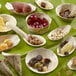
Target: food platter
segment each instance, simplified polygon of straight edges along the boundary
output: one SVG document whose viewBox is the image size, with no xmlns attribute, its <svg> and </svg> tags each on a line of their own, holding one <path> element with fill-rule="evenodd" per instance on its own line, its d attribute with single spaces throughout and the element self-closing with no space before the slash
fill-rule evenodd
<svg viewBox="0 0 76 76">
<path fill-rule="evenodd" d="M 13 17 L 17 20 L 13 22 L 13 20 L 9 23 L 14 25 L 16 26 L 26 34 L 29 34 L 38 35 L 42 37 L 46 40 L 44 44 L 46 45 L 42 45 L 38 47 L 32 46 L 30 44 L 30 47 L 22 37 L 26 37 L 24 35 L 20 36 L 20 34 L 19 34 L 13 30 L 10 29 L 9 31 L 0 32 L 0 36 L 9 35 L 13 35 L 13 34 L 18 36 L 20 40 L 19 41 L 18 45 L 5 51 L 6 53 L 15 54 L 20 54 L 21 56 L 22 69 L 22 73 L 23 75 L 32 76 L 39 76 L 37 75 L 41 76 L 42 74 L 43 73 L 37 74 L 37 71 L 36 74 L 34 70 L 34 72 L 28 69 L 26 63 L 25 64 L 25 59 L 28 53 L 31 52 L 33 52 L 31 51 L 41 47 L 46 49 L 51 50 L 51 52 L 55 53 L 56 57 L 57 55 L 58 61 L 59 62 L 57 67 L 50 72 L 46 72 L 48 73 L 46 75 L 44 71 L 43 75 L 44 73 L 44 76 L 48 75 L 47 76 L 53 75 L 51 76 L 59 76 L 60 73 L 60 76 L 67 76 L 66 70 L 65 72 L 64 72 L 63 68 L 65 65 L 66 67 L 68 62 L 72 57 L 76 56 L 76 48 L 75 50 L 76 46 L 74 49 L 73 53 L 72 53 L 69 55 L 65 57 L 64 56 L 62 57 L 58 55 L 57 49 L 60 43 L 64 40 L 70 36 L 71 36 L 75 37 L 76 35 L 76 19 L 73 19 L 70 21 L 65 20 L 58 16 L 56 12 L 56 7 L 59 5 L 63 4 L 63 2 L 66 3 L 68 3 L 76 5 L 76 1 L 74 0 L 55 0 L 51 1 L 53 0 L 48 0 L 52 5 L 53 3 L 53 9 L 47 10 L 49 9 L 44 9 L 40 7 L 36 4 L 36 0 L 24 0 L 26 1 L 22 0 L 23 1 L 19 0 L 20 2 L 31 3 L 33 6 L 34 4 L 35 10 L 33 12 L 26 14 L 19 14 L 20 10 L 18 10 L 17 9 L 16 14 L 14 11 L 14 13 L 11 11 L 7 9 L 5 4 L 8 2 L 10 3 L 13 2 L 17 1 L 16 2 L 18 1 L 14 0 L 10 0 L 12 1 L 6 0 L 0 2 L 1 6 L 0 10 L 0 14 L 5 14 L 13 16 Z M 45 33 L 41 34 L 37 34 L 33 33 L 29 30 L 26 22 L 26 18 L 32 14 L 35 13 L 44 13 L 50 17 L 51 19 L 52 20 L 48 19 L 49 23 L 49 27 L 50 26 Z M 48 39 L 48 34 L 52 31 L 60 27 L 65 26 L 67 25 L 70 25 L 71 26 L 70 30 L 66 36 L 60 39 L 56 40 L 51 40 L 49 37 Z M 41 18 L 37 18 L 37 20 L 39 23 L 36 23 L 39 25 L 36 27 L 34 26 L 37 24 L 34 24 L 31 26 L 37 28 L 38 30 L 38 26 L 40 28 L 44 27 L 48 26 L 48 24 L 47 20 L 42 17 Z M 73 71 L 69 68 L 67 67 L 68 70 L 72 71 L 73 75 L 72 73 L 72 76 L 75 75 L 76 75 L 75 71 Z M 13 70 L 12 70 L 14 74 L 14 76 L 15 76 L 19 75 L 17 74 L 15 70 L 14 72 L 14 67 Z M 0 59 L 3 60 L 4 58 L 0 52 Z M 33 45 L 36 45 L 33 42 L 32 40 Z M 39 20 L 43 21 L 40 23 Z M 43 26 L 41 27 L 40 26 L 41 24 Z M 45 31 L 45 28 L 42 29 Z M 0 17 L 0 21 L 1 23 L 1 19 Z M 15 40 L 12 41 L 16 42 Z M 41 31 L 40 29 L 39 33 Z M 12 68 L 10 65 L 11 69 L 12 69 Z M 62 74 L 63 72 L 65 73 L 63 74 Z M 17 12 L 18 11 L 18 14 Z M 49 53 L 48 54 L 49 56 Z"/>
</svg>

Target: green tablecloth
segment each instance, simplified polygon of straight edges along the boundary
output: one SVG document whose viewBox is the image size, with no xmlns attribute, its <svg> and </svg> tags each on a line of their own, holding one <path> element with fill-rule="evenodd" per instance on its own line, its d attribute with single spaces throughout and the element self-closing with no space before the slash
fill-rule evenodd
<svg viewBox="0 0 76 76">
<path fill-rule="evenodd" d="M 19 1 L 30 2 L 36 6 L 37 8 L 37 10 L 35 11 L 39 12 L 43 12 L 47 14 L 52 18 L 52 22 L 50 26 L 50 28 L 48 32 L 42 35 L 44 38 L 45 36 L 46 41 L 47 41 L 46 45 L 42 46 L 48 49 L 50 49 L 57 54 L 57 48 L 58 44 L 63 40 L 55 41 L 50 41 L 47 37 L 48 33 L 52 30 L 60 26 L 62 26 L 68 24 L 69 24 L 73 27 L 75 27 L 76 25 L 76 19 L 74 19 L 74 20 L 70 22 L 66 22 L 64 21 L 56 15 L 55 10 L 56 6 L 62 3 L 64 1 L 58 0 L 49 0 L 52 4 L 53 2 L 54 8 L 54 9 L 49 11 L 45 11 L 41 9 L 35 4 L 34 0 L 0 0 L 1 5 L 2 3 L 2 8 L 0 10 L 0 14 L 8 14 L 12 15 L 16 18 L 18 23 L 17 22 L 17 26 L 23 30 L 24 32 L 29 33 L 29 32 L 26 27 L 26 23 L 25 22 L 26 16 L 22 16 L 14 14 L 9 11 L 5 8 L 5 3 L 8 2 Z M 61 76 L 68 76 L 66 73 L 65 69 L 64 71 L 64 66 L 68 67 L 66 66 L 68 65 L 66 65 L 69 59 L 76 55 L 76 49 L 70 56 L 64 57 L 60 57 L 57 55 L 59 60 L 59 64 L 58 66 L 54 71 L 44 75 L 37 74 L 31 71 L 26 67 L 24 59 L 24 55 L 22 58 L 23 75 L 24 76 L 57 76 L 58 73 L 61 73 Z M 35 48 L 28 45 L 21 39 L 21 42 L 15 47 L 14 48 L 7 51 L 9 53 L 13 53 L 18 54 L 18 53 L 22 55 L 26 54 L 27 52 L 33 50 L 31 49 L 35 49 Z M 76 34 L 76 30 L 72 28 L 72 29 L 68 35 L 65 37 L 70 36 L 72 36 L 70 35 L 75 36 Z M 71 3 L 76 4 L 76 1 L 74 0 L 64 0 L 65 3 Z M 17 34 L 13 31 L 11 31 L 7 33 L 0 33 L 0 35 L 13 34 Z M 69 76 L 76 76 L 76 71 L 71 71 L 72 73 L 73 74 Z M 3 59 L 3 57 L 0 53 L 0 59 Z M 69 71 L 69 69 L 66 70 Z M 16 73 L 15 76 L 17 76 Z"/>
</svg>

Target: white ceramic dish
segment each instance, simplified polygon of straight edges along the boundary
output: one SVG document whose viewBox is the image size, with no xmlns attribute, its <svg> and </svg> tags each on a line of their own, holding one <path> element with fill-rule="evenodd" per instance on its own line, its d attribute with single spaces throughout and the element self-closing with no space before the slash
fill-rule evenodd
<svg viewBox="0 0 76 76">
<path fill-rule="evenodd" d="M 57 40 L 61 39 L 69 33 L 71 29 L 71 26 L 69 25 L 65 25 L 67 26 L 62 26 L 53 30 L 48 34 L 48 38 L 51 40 Z M 58 31 L 58 35 L 57 33 Z M 52 35 L 53 35 L 53 36 L 52 37 Z"/>
<path fill-rule="evenodd" d="M 72 54 L 74 51 L 76 47 L 76 41 L 74 37 L 71 36 L 66 39 L 61 42 L 64 42 L 65 40 L 69 42 L 67 43 L 72 42 L 73 46 L 72 50 L 70 51 L 68 55 Z M 60 56 L 68 56 L 63 54 L 62 54 L 59 52 L 60 48 L 60 44 L 59 47 L 57 49 L 57 54 Z M 64 47 L 64 46 L 63 45 L 63 47 Z"/>
<path fill-rule="evenodd" d="M 14 8 L 12 4 L 14 2 L 7 2 L 5 5 L 6 8 L 12 12 L 18 14 L 22 15 L 26 15 L 35 11 L 36 9 L 36 7 L 30 3 L 20 2 L 22 3 L 26 5 L 26 4 L 30 6 L 31 8 L 31 12 L 27 13 L 16 13 L 18 12 L 14 11 Z"/>
<path fill-rule="evenodd" d="M 72 62 L 75 57 L 76 59 L 76 56 L 72 58 L 72 60 L 71 58 L 67 64 L 70 69 L 72 70 L 76 70 L 76 68 L 72 68 L 71 65 L 72 67 Z"/>
<path fill-rule="evenodd" d="M 35 3 L 41 8 L 45 10 L 50 10 L 54 8 L 53 4 L 51 3 L 47 0 L 35 0 Z M 42 2 L 46 3 L 47 8 L 45 8 L 41 7 L 40 3 L 41 5 L 41 1 Z"/>
<path fill-rule="evenodd" d="M 0 15 L 3 19 L 5 23 L 6 27 L 5 25 L 6 30 L 4 31 L 0 31 L 1 32 L 7 32 L 11 30 L 13 30 L 7 26 L 8 22 L 12 27 L 13 25 L 16 26 L 17 22 L 15 18 L 13 16 L 6 14 L 0 14 Z"/>
<path fill-rule="evenodd" d="M 60 15 L 59 13 L 64 10 L 68 10 L 67 9 L 71 11 L 73 11 L 71 10 L 75 7 L 76 9 L 76 5 L 69 3 L 63 3 L 65 4 L 61 4 L 56 7 L 56 14 L 61 18 L 65 20 L 73 20 L 75 18 L 65 18 L 61 16 Z"/>
<path fill-rule="evenodd" d="M 2 35 L 4 36 L 0 36 L 0 43 L 4 41 L 6 39 L 10 39 L 13 44 L 12 46 L 7 49 L 6 50 L 7 50 L 14 47 L 19 44 L 20 40 L 18 36 L 16 35 Z M 4 51 L 4 50 L 0 50 L 0 52 Z"/>
<path fill-rule="evenodd" d="M 38 48 L 36 49 L 31 51 L 26 55 L 25 62 L 27 67 L 31 70 L 36 73 L 43 74 L 48 73 L 54 70 L 55 70 L 58 65 L 58 59 L 56 55 L 55 56 L 54 52 L 48 49 L 42 48 Z M 48 67 L 48 70 L 45 72 L 40 72 L 35 69 L 34 69 L 28 65 L 28 61 L 29 62 L 31 58 L 38 56 L 36 55 L 40 55 L 44 58 L 48 58 L 52 61 L 51 62 Z"/>
</svg>

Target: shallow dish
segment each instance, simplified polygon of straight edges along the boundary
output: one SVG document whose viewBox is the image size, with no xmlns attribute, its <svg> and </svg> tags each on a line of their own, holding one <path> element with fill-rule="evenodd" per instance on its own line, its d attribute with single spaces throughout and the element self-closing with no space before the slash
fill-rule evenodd
<svg viewBox="0 0 76 76">
<path fill-rule="evenodd" d="M 34 50 L 33 50 L 26 55 L 25 62 L 27 67 L 34 72 L 41 74 L 49 73 L 50 72 L 54 70 L 55 70 L 58 65 L 58 58 L 57 57 L 51 50 L 43 48 L 38 48 Z M 28 65 L 29 60 L 34 57 L 38 55 L 40 55 L 44 58 L 48 58 L 52 61 L 51 62 L 48 67 L 48 70 L 45 72 L 40 72 L 35 69 L 34 69 Z"/>
</svg>

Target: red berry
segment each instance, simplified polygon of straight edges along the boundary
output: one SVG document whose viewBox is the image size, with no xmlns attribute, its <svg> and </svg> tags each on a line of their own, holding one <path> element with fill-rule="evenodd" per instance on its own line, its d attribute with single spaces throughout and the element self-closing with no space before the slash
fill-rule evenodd
<svg viewBox="0 0 76 76">
<path fill-rule="evenodd" d="M 37 16 L 36 15 L 32 15 L 28 18 L 32 20 L 37 20 Z"/>
<path fill-rule="evenodd" d="M 43 27 L 45 27 L 49 24 L 47 23 L 45 23 L 44 22 Z"/>
</svg>

